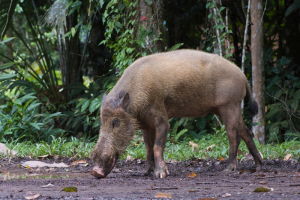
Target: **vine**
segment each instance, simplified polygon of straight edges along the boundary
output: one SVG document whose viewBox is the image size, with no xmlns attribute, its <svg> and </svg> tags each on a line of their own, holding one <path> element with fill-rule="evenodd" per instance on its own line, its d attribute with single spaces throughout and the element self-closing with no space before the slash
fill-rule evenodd
<svg viewBox="0 0 300 200">
<path fill-rule="evenodd" d="M 211 21 L 212 25 L 212 30 L 216 32 L 215 33 L 211 33 L 213 36 L 212 46 L 214 46 L 214 52 L 226 58 L 228 58 L 232 57 L 233 47 L 230 43 L 230 41 L 229 37 L 232 32 L 228 24 L 228 11 L 226 7 L 222 6 L 221 1 L 217 2 L 215 1 L 217 0 L 210 0 L 206 2 L 206 7 L 209 11 L 208 18 Z M 211 51 L 213 50 L 209 47 L 208 47 L 207 51 Z M 224 20 L 222 15 L 225 15 L 225 20 Z"/>
<path fill-rule="evenodd" d="M 103 21 L 106 26 L 105 36 L 105 40 L 102 41 L 102 44 L 104 44 L 113 51 L 113 68 L 116 69 L 117 75 L 120 75 L 125 69 L 129 65 L 137 58 L 141 56 L 141 53 L 135 50 L 138 45 L 138 42 L 135 38 L 135 28 L 138 24 L 137 15 L 137 11 L 138 1 L 136 0 L 132 1 L 128 0 L 124 0 L 120 1 L 116 0 L 110 0 L 107 5 L 105 11 L 103 15 Z"/>
</svg>

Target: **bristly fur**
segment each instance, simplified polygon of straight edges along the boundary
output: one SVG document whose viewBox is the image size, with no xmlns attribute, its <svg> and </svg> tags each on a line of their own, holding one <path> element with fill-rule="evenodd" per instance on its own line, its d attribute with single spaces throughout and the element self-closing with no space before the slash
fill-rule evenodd
<svg viewBox="0 0 300 200">
<path fill-rule="evenodd" d="M 112 144 L 114 149 L 118 154 L 122 154 L 125 150 L 127 146 L 128 146 L 130 142 L 133 138 L 135 133 L 139 126 L 138 127 L 138 123 L 136 119 L 132 117 L 128 114 L 128 119 L 125 119 L 131 121 L 129 122 L 132 127 L 132 130 L 134 130 L 130 132 L 126 132 L 126 131 L 116 136 L 114 136 L 118 138 L 114 138 Z M 123 120 L 121 119 L 120 119 L 121 121 Z"/>
</svg>

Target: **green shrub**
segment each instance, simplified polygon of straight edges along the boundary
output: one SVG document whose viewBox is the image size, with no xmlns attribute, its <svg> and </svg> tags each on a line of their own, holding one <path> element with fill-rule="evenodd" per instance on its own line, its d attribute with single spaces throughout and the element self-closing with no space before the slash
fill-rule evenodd
<svg viewBox="0 0 300 200">
<path fill-rule="evenodd" d="M 4 142 L 17 140 L 20 141 L 28 140 L 33 141 L 46 140 L 50 140 L 52 136 L 57 136 L 62 135 L 65 131 L 61 129 L 56 127 L 56 119 L 62 116 L 61 112 L 49 113 L 35 95 L 34 93 L 30 93 L 25 95 L 20 95 L 13 98 L 9 98 L 5 96 L 1 96 L 2 102 L 5 104 L 0 105 L 0 141 Z"/>
</svg>

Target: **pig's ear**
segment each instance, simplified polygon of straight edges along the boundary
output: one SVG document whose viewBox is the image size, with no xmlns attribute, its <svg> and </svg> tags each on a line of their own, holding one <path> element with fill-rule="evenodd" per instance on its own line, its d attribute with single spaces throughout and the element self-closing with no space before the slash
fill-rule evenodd
<svg viewBox="0 0 300 200">
<path fill-rule="evenodd" d="M 127 110 L 127 108 L 129 104 L 130 100 L 129 93 L 123 91 L 119 93 L 119 96 L 120 100 L 119 98 L 120 102 L 119 105 L 125 110 Z"/>
</svg>

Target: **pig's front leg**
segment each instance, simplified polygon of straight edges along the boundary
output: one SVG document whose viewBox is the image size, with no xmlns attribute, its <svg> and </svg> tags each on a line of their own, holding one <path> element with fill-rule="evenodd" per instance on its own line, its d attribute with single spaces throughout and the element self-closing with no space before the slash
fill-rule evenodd
<svg viewBox="0 0 300 200">
<path fill-rule="evenodd" d="M 155 166 L 154 173 L 157 178 L 165 178 L 169 173 L 168 169 L 163 157 L 163 153 L 166 141 L 167 135 L 167 133 L 169 129 L 169 124 L 167 118 L 165 118 L 161 116 L 154 118 L 155 130 L 155 134 L 154 147 L 153 147 Z"/>
<path fill-rule="evenodd" d="M 145 176 L 147 176 L 151 174 L 154 170 L 154 151 L 153 151 L 155 136 L 155 129 L 152 128 L 148 128 L 143 130 L 143 135 L 146 148 L 147 154 L 147 162 L 148 168 L 145 174 Z"/>
</svg>

